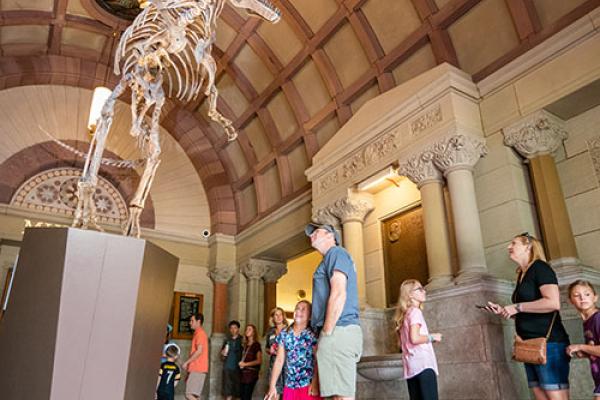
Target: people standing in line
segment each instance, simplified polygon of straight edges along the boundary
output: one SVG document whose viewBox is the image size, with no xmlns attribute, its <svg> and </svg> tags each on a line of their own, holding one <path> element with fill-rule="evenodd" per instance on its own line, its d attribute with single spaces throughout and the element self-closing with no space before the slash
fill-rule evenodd
<svg viewBox="0 0 600 400">
<path fill-rule="evenodd" d="M 252 324 L 248 324 L 245 328 L 243 342 L 243 351 L 241 360 L 238 364 L 241 370 L 241 377 L 240 394 L 241 400 L 251 400 L 253 391 L 259 377 L 259 372 L 262 361 L 262 353 L 257 331 L 256 326 Z"/>
<path fill-rule="evenodd" d="M 562 323 L 560 315 L 560 296 L 558 282 L 555 272 L 546 261 L 543 248 L 540 242 L 528 233 L 524 233 L 514 237 L 508 247 L 509 256 L 517 265 L 517 282 L 512 297 L 513 304 L 502 306 L 488 301 L 487 310 L 508 319 L 514 317 L 516 332 L 519 337 L 524 340 L 545 337 L 549 334 L 547 345 L 547 363 L 542 365 L 525 363 L 525 367 L 528 383 L 537 400 L 567 400 L 569 396 L 569 381 L 570 359 L 566 352 L 569 342 L 569 337 Z"/>
<path fill-rule="evenodd" d="M 600 399 L 600 311 L 597 307 L 598 296 L 593 286 L 589 281 L 582 280 L 578 280 L 570 284 L 569 289 L 569 300 L 579 313 L 583 321 L 584 340 L 585 344 L 572 344 L 566 348 L 569 355 L 581 358 L 589 358 L 591 372 L 595 387 L 593 393 L 594 399 Z"/>
<path fill-rule="evenodd" d="M 202 313 L 196 313 L 190 317 L 190 327 L 194 331 L 190 353 L 188 360 L 182 366 L 188 373 L 185 392 L 186 400 L 195 400 L 200 399 L 208 370 L 208 353 L 209 351 L 207 335 L 203 328 L 204 317 Z"/>
<path fill-rule="evenodd" d="M 280 332 L 276 339 L 278 345 L 276 359 L 273 365 L 269 388 L 264 400 L 275 400 L 278 396 L 277 383 L 280 376 L 285 375 L 285 382 L 283 392 L 283 400 L 320 400 L 319 393 L 318 372 L 315 355 L 317 343 L 317 338 L 309 325 L 311 306 L 310 302 L 303 300 L 296 304 L 294 314 L 294 323 Z"/>
<path fill-rule="evenodd" d="M 241 372 L 239 366 L 242 355 L 242 338 L 240 334 L 240 322 L 233 320 L 228 323 L 229 335 L 225 340 L 221 349 L 221 355 L 223 359 L 223 383 L 222 394 L 226 400 L 230 400 L 240 397 L 240 386 Z"/>
<path fill-rule="evenodd" d="M 349 253 L 342 247 L 339 235 L 332 225 L 310 224 L 305 227 L 305 234 L 310 237 L 311 246 L 324 256 L 313 276 L 313 288 L 311 325 L 315 331 L 319 333 L 317 358 L 319 373 L 320 396 L 336 399 L 354 399 L 356 390 L 356 366 L 362 353 L 363 336 L 360 325 L 356 267 Z"/>
<path fill-rule="evenodd" d="M 396 325 L 400 340 L 404 369 L 404 377 L 407 383 L 409 394 L 411 400 L 438 400 L 438 393 L 437 376 L 439 375 L 437 361 L 432 344 L 442 340 L 442 336 L 439 332 L 430 334 L 422 312 L 423 304 L 426 300 L 426 290 L 418 280 L 410 279 L 402 282 L 395 316 Z"/>
<path fill-rule="evenodd" d="M 181 377 L 180 370 L 176 362 L 179 355 L 179 348 L 175 345 L 167 345 L 165 351 L 166 361 L 160 364 L 159 375 L 157 383 L 156 400 L 175 400 L 175 388 L 179 382 Z"/>
<path fill-rule="evenodd" d="M 269 358 L 269 363 L 268 378 L 269 382 L 272 372 L 273 364 L 275 361 L 277 354 L 277 350 L 278 344 L 276 339 L 283 329 L 288 328 L 288 323 L 286 319 L 284 310 L 280 307 L 276 307 L 270 312 L 271 321 L 271 325 L 265 336 L 266 337 L 265 350 Z M 280 375 L 276 385 L 277 394 L 273 399 L 278 400 L 282 394 L 285 380 L 285 365 L 283 371 Z"/>
</svg>

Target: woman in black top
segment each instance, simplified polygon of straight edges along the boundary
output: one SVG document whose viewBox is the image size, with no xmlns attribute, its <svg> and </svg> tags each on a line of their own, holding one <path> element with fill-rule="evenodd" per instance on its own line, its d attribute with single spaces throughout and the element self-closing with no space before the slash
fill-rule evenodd
<svg viewBox="0 0 600 400">
<path fill-rule="evenodd" d="M 508 246 L 509 257 L 518 264 L 517 273 L 517 282 L 512 298 L 513 304 L 502 306 L 488 301 L 488 310 L 507 319 L 514 317 L 517 334 L 523 339 L 529 339 L 545 337 L 552 326 L 547 345 L 547 363 L 543 365 L 525 364 L 529 387 L 532 388 L 536 400 L 569 400 L 569 358 L 565 351 L 569 343 L 569 337 L 562 323 L 559 312 L 560 308 L 560 296 L 557 278 L 555 273 L 546 261 L 542 245 L 539 241 L 527 233 L 515 237 Z"/>
</svg>

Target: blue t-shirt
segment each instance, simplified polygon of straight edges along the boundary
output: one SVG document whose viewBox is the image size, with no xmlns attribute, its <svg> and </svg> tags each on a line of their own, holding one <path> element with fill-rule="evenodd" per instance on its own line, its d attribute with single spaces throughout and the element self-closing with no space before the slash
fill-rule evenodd
<svg viewBox="0 0 600 400">
<path fill-rule="evenodd" d="M 346 294 L 346 300 L 341 314 L 335 326 L 360 325 L 357 283 L 356 268 L 348 252 L 343 248 L 338 246 L 334 246 L 327 251 L 318 267 L 313 275 L 313 284 L 312 307 L 311 324 L 313 328 L 318 329 L 322 328 L 324 324 L 328 300 L 330 292 L 330 281 L 335 270 L 339 271 L 346 275 L 347 279 Z"/>
<path fill-rule="evenodd" d="M 293 389 L 305 387 L 311 383 L 313 376 L 313 349 L 317 344 L 317 339 L 313 331 L 308 328 L 304 330 L 296 337 L 292 328 L 282 330 L 276 339 L 278 345 L 284 347 L 286 353 L 285 366 L 285 386 Z"/>
<path fill-rule="evenodd" d="M 226 339 L 221 348 L 222 351 L 226 345 L 229 345 L 228 353 L 224 361 L 223 368 L 227 370 L 233 370 L 237 371 L 239 368 L 239 363 L 242 357 L 242 338 L 239 334 L 235 339 L 229 336 Z"/>
</svg>

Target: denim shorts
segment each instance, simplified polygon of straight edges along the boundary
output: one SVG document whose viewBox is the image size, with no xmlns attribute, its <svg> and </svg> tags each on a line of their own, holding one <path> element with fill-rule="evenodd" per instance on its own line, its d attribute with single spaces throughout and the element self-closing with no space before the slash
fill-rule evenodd
<svg viewBox="0 0 600 400">
<path fill-rule="evenodd" d="M 544 390 L 560 390 L 569 388 L 570 357 L 566 353 L 566 349 L 569 343 L 563 342 L 549 342 L 547 345 L 547 361 L 546 365 L 525 364 L 525 368 L 527 376 L 528 384 L 529 388 L 538 387 Z"/>
</svg>

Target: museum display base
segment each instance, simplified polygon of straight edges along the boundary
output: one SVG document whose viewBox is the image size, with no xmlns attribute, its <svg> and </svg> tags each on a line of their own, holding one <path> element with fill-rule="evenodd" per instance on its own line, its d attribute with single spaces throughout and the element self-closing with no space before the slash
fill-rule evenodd
<svg viewBox="0 0 600 400">
<path fill-rule="evenodd" d="M 14 400 L 63 400 L 150 399 L 154 397 L 157 373 L 170 310 L 178 264 L 178 258 L 145 240 L 71 228 L 32 228 L 26 229 L 7 309 L 0 324 L 0 384 L 3 398 Z"/>
</svg>

